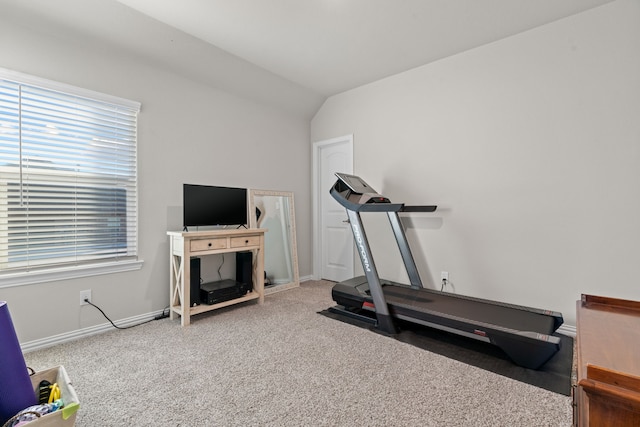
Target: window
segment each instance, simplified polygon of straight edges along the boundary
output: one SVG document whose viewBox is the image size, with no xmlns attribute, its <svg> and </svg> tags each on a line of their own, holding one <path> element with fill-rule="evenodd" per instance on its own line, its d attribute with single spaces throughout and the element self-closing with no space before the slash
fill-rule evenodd
<svg viewBox="0 0 640 427">
<path fill-rule="evenodd" d="M 135 260 L 137 255 L 137 161 L 136 156 L 138 103 L 0 69 L 0 281 L 8 276 L 36 273 L 43 270 L 85 268 L 92 265 Z"/>
</svg>

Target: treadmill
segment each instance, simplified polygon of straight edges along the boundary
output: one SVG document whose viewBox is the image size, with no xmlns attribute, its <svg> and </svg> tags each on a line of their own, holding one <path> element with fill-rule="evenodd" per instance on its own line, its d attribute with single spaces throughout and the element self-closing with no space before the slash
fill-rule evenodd
<svg viewBox="0 0 640 427">
<path fill-rule="evenodd" d="M 338 305 L 329 309 L 335 313 L 369 322 L 382 332 L 390 334 L 397 334 L 396 323 L 398 319 L 438 329 L 490 343 L 500 348 L 515 363 L 528 369 L 538 369 L 560 350 L 560 338 L 552 335 L 563 322 L 562 313 L 503 303 L 424 288 L 422 283 L 399 216 L 400 212 L 434 212 L 437 206 L 407 206 L 393 202 L 378 193 L 358 176 L 336 173 L 337 181 L 329 192 L 346 210 L 365 275 L 353 278 L 336 284 L 332 290 L 332 298 Z M 360 216 L 360 212 L 375 212 L 387 214 L 410 281 L 409 285 L 397 283 L 379 278 Z"/>
</svg>

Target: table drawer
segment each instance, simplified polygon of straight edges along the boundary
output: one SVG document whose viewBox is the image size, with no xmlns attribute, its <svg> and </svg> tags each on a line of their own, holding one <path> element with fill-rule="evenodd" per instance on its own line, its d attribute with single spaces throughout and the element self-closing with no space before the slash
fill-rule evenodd
<svg viewBox="0 0 640 427">
<path fill-rule="evenodd" d="M 260 236 L 245 236 L 243 237 L 235 237 L 231 238 L 231 247 L 234 248 L 249 246 L 258 246 L 260 241 Z"/>
<path fill-rule="evenodd" d="M 227 240 L 226 238 L 214 238 L 212 239 L 206 239 L 192 240 L 190 243 L 190 251 L 192 252 L 212 250 L 219 249 L 225 249 Z"/>
</svg>

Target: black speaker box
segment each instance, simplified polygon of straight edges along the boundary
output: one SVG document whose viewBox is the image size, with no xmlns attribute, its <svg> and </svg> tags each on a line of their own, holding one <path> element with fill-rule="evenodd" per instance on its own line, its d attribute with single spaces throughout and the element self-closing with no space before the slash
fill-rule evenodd
<svg viewBox="0 0 640 427">
<path fill-rule="evenodd" d="M 190 306 L 200 304 L 200 290 L 201 268 L 201 262 L 200 258 L 195 257 L 190 259 Z"/>
<path fill-rule="evenodd" d="M 252 281 L 252 251 L 247 251 L 245 252 L 236 252 L 236 282 L 244 284 L 247 290 L 251 290 L 253 286 Z"/>
</svg>

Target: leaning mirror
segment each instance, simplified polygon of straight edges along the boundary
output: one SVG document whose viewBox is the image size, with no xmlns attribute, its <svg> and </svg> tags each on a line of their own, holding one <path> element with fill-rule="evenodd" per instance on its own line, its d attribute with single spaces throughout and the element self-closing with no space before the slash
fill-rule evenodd
<svg viewBox="0 0 640 427">
<path fill-rule="evenodd" d="M 294 211 L 294 201 L 292 192 L 261 190 L 250 190 L 249 194 L 250 210 L 250 227 L 267 229 L 265 236 L 264 262 L 265 266 L 265 294 L 269 294 L 274 292 L 299 286 L 299 280 Z"/>
</svg>

